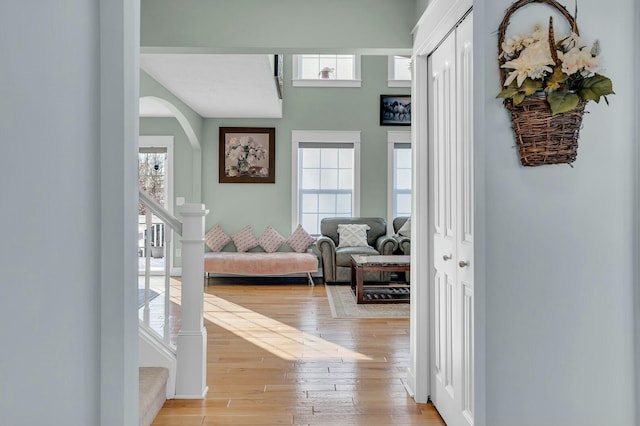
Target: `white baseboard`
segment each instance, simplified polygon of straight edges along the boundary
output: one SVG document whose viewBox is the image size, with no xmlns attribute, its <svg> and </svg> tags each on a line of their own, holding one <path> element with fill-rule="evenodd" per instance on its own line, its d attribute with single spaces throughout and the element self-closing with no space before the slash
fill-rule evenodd
<svg viewBox="0 0 640 426">
<path fill-rule="evenodd" d="M 208 385 L 204 390 L 202 394 L 203 395 L 175 395 L 175 399 L 203 399 L 205 398 L 207 393 L 208 393 Z"/>
</svg>

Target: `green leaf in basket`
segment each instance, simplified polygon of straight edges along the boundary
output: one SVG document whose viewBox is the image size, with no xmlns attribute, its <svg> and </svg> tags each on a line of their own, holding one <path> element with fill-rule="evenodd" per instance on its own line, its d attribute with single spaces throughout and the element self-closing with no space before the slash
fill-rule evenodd
<svg viewBox="0 0 640 426">
<path fill-rule="evenodd" d="M 578 86 L 577 91 L 581 98 L 587 100 L 592 100 L 598 103 L 601 97 L 615 93 L 612 88 L 612 83 L 610 79 L 600 74 L 595 74 L 594 76 L 583 79 Z"/>
<path fill-rule="evenodd" d="M 519 88 L 514 84 L 511 85 L 503 89 L 497 96 L 499 98 L 510 98 L 512 97 L 519 92 Z"/>
<path fill-rule="evenodd" d="M 565 91 L 556 90 L 551 92 L 547 96 L 547 100 L 551 108 L 552 115 L 570 111 L 576 108 L 580 100 L 579 96 L 577 94 Z"/>
<path fill-rule="evenodd" d="M 520 104 L 525 98 L 526 97 L 524 93 L 517 93 L 511 98 L 513 99 L 513 103 L 516 105 Z"/>
<path fill-rule="evenodd" d="M 568 75 L 563 73 L 561 67 L 556 67 L 552 75 L 547 78 L 547 84 L 545 90 L 547 92 L 559 89 L 561 83 L 563 83 L 568 79 Z"/>
<path fill-rule="evenodd" d="M 525 79 L 521 87 L 520 86 L 520 91 L 524 93 L 526 95 L 531 95 L 543 89 L 543 81 L 541 80 L 535 80 L 528 78 L 526 79 Z"/>
<path fill-rule="evenodd" d="M 543 82 L 540 80 L 533 80 L 529 78 L 525 79 L 520 87 L 518 87 L 516 81 L 514 81 L 508 86 L 503 89 L 497 96 L 499 98 L 512 98 L 515 104 L 521 103 L 525 96 L 531 95 L 543 89 Z"/>
</svg>

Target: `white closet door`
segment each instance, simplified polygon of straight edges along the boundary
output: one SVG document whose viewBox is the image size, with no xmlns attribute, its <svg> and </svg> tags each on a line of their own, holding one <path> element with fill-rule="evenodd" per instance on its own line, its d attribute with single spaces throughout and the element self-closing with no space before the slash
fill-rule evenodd
<svg viewBox="0 0 640 426">
<path fill-rule="evenodd" d="M 456 322 L 458 308 L 455 303 L 456 289 L 456 277 L 457 213 L 455 148 L 456 130 L 456 104 L 455 33 L 451 33 L 448 37 L 430 56 L 431 78 L 429 90 L 430 98 L 430 133 L 432 137 L 430 144 L 430 156 L 433 160 L 432 167 L 432 197 L 434 241 L 433 259 L 434 273 L 431 290 L 432 310 L 432 376 L 431 399 L 446 422 L 450 424 L 451 413 L 455 413 L 458 390 L 455 379 L 455 331 L 460 327 Z"/>
<path fill-rule="evenodd" d="M 433 160 L 432 167 L 432 209 L 434 240 L 433 260 L 434 274 L 431 289 L 432 312 L 431 316 L 432 332 L 431 353 L 432 367 L 431 400 L 449 426 L 473 425 L 473 384 L 471 380 L 473 373 L 473 275 L 471 258 L 473 254 L 472 228 L 473 222 L 472 147 L 471 31 L 472 25 L 469 16 L 461 25 L 460 30 L 453 31 L 430 56 L 429 116 L 430 134 L 430 156 Z"/>
<path fill-rule="evenodd" d="M 462 423 L 450 424 L 472 425 L 474 409 L 473 361 L 474 357 L 473 339 L 474 323 L 474 265 L 473 256 L 474 252 L 473 237 L 474 214 L 473 181 L 473 67 L 472 56 L 473 26 L 472 15 L 468 15 L 456 30 L 457 108 L 457 140 L 458 154 L 457 158 L 458 228 L 456 250 L 458 270 L 456 278 L 459 303 L 460 338 L 459 354 L 460 368 L 458 378 L 459 399 L 457 411 L 462 414 Z"/>
</svg>

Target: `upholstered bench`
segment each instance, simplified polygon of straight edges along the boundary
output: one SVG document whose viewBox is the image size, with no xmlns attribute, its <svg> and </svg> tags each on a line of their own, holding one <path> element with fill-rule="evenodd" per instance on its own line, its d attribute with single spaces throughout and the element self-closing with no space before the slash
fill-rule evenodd
<svg viewBox="0 0 640 426">
<path fill-rule="evenodd" d="M 306 273 L 309 281 L 309 285 L 315 285 L 310 274 L 318 271 L 318 258 L 315 254 L 306 252 L 302 253 L 294 252 L 230 252 L 206 252 L 204 256 L 204 269 L 205 273 L 214 273 L 235 275 L 256 276 L 276 276 L 293 274 L 298 273 Z"/>
</svg>

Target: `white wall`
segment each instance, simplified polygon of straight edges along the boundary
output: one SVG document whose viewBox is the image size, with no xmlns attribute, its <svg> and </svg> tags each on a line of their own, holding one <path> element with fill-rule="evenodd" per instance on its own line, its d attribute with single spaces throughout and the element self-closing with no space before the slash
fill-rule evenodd
<svg viewBox="0 0 640 426">
<path fill-rule="evenodd" d="M 2 238 L 0 246 L 0 385 L 0 424 L 16 426 L 59 425 L 137 425 L 137 323 L 135 319 L 135 281 L 125 296 L 127 270 L 123 240 L 129 217 L 135 224 L 135 197 L 126 197 L 123 180 L 131 180 L 135 196 L 135 155 L 130 155 L 131 176 L 123 175 L 129 154 L 123 155 L 127 143 L 135 154 L 134 132 L 124 130 L 122 121 L 103 119 L 108 116 L 131 114 L 131 122 L 137 122 L 135 112 L 125 107 L 135 101 L 137 87 L 127 87 L 132 99 L 125 100 L 123 80 L 134 81 L 135 65 L 116 67 L 124 61 L 123 48 L 135 52 L 131 31 L 133 20 L 123 22 L 123 14 L 131 19 L 134 1 L 120 7 L 100 8 L 108 0 L 69 0 L 37 3 L 12 0 L 3 2 L 0 23 L 0 187 Z M 117 252 L 103 256 L 105 232 L 118 246 Z M 133 240 L 130 277 L 135 277 L 135 227 L 131 227 Z M 116 32 L 100 45 L 101 27 Z M 116 178 L 103 185 L 101 174 L 115 173 Z M 100 72 L 100 63 L 112 73 Z M 101 88 L 113 98 L 101 97 Z M 116 148 L 111 151 L 103 149 L 109 144 Z M 104 218 L 108 216 L 117 218 L 109 223 Z"/>
<path fill-rule="evenodd" d="M 478 205 L 476 259 L 483 268 L 477 270 L 476 326 L 478 419 L 479 425 L 637 425 L 636 411 L 634 341 L 634 286 L 637 270 L 635 252 L 636 191 L 634 183 L 637 153 L 634 100 L 638 93 L 634 68 L 637 43 L 632 42 L 638 22 L 633 0 L 619 0 L 610 8 L 595 0 L 579 1 L 579 27 L 586 40 L 600 38 L 606 75 L 612 78 L 617 94 L 609 98 L 612 105 L 589 103 L 584 120 L 577 160 L 573 168 L 565 166 L 520 167 L 507 112 L 495 97 L 499 89 L 497 61 L 497 29 L 510 0 L 487 0 L 475 4 L 476 118 L 476 176 Z M 529 31 L 529 24 L 519 23 L 515 31 Z M 527 11 L 548 6 L 532 4 Z M 571 11 L 573 2 L 564 2 Z"/>
<path fill-rule="evenodd" d="M 3 424 L 20 425 L 50 424 L 54 418 L 71 425 L 97 424 L 99 411 L 99 323 L 100 317 L 99 256 L 99 122 L 98 23 L 98 5 L 96 1 L 72 0 L 61 3 L 39 3 L 38 8 L 27 2 L 13 1 L 0 16 L 0 56 L 2 60 L 0 75 L 0 139 L 2 143 L 0 191 L 3 238 L 0 247 L 1 295 L 0 300 L 0 339 L 2 346 L 0 373 L 3 388 L 0 409 Z"/>
</svg>

